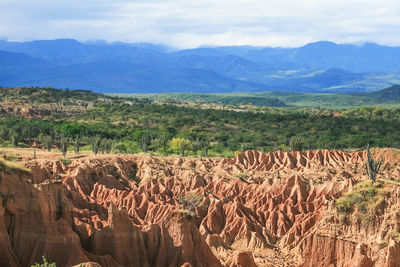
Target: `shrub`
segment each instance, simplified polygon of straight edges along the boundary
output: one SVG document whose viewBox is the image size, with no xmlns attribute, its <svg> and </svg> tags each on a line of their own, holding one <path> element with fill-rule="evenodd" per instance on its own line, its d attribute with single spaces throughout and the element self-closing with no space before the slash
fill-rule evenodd
<svg viewBox="0 0 400 267">
<path fill-rule="evenodd" d="M 235 177 L 245 179 L 249 177 L 250 176 L 244 173 L 239 173 L 241 174 L 236 174 L 234 175 Z"/>
<path fill-rule="evenodd" d="M 18 142 L 17 147 L 22 148 L 28 148 L 31 147 L 27 144 L 22 142 Z"/>
<path fill-rule="evenodd" d="M 202 196 L 198 194 L 189 192 L 184 196 L 179 198 L 179 205 L 183 205 L 183 209 L 180 209 L 181 213 L 183 213 L 190 217 L 197 217 L 196 209 L 201 208 L 205 208 L 205 205 L 202 204 L 203 200 Z"/>
<path fill-rule="evenodd" d="M 62 162 L 63 164 L 67 165 L 71 163 L 71 159 L 65 158 L 59 158 L 58 160 Z"/>
<path fill-rule="evenodd" d="M 133 154 L 138 153 L 140 152 L 140 148 L 137 142 L 131 141 L 125 140 L 127 141 L 119 142 L 116 145 L 116 150 L 120 153 L 126 153 Z"/>
<path fill-rule="evenodd" d="M 234 177 L 236 177 L 243 182 L 249 183 L 248 182 L 247 180 L 249 177 L 250 176 L 244 173 L 239 173 L 241 174 L 235 174 Z"/>
<path fill-rule="evenodd" d="M 53 263 L 49 263 L 44 255 L 43 257 L 42 255 L 43 263 L 36 263 L 33 265 L 30 266 L 33 267 L 56 267 L 56 265 L 53 261 Z"/>
<path fill-rule="evenodd" d="M 6 158 L 8 161 L 17 162 L 19 159 L 17 156 L 13 155 L 6 155 Z"/>
</svg>

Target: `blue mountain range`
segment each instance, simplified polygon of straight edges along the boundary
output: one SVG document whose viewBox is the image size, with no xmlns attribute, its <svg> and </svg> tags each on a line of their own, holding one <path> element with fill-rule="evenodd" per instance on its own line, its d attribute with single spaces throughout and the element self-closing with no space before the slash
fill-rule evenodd
<svg viewBox="0 0 400 267">
<path fill-rule="evenodd" d="M 0 86 L 5 87 L 34 86 L 48 86 L 58 88 L 87 89 L 99 92 L 134 93 L 196 92 L 203 93 L 278 91 L 313 92 L 365 92 L 378 90 L 400 82 L 400 47 L 390 47 L 369 43 L 361 45 L 339 44 L 323 41 L 309 44 L 296 48 L 276 48 L 243 46 L 221 47 L 205 47 L 177 51 L 164 46 L 145 43 L 138 44 L 93 42 L 84 43 L 69 39 L 45 40 L 46 41 L 16 42 L 0 41 Z"/>
</svg>

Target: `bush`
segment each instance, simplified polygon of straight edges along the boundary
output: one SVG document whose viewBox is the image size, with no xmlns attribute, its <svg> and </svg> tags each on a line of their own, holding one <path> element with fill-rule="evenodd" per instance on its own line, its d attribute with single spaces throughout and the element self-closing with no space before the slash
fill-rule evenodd
<svg viewBox="0 0 400 267">
<path fill-rule="evenodd" d="M 125 140 L 127 141 L 118 142 L 116 145 L 116 150 L 120 153 L 124 153 L 135 154 L 140 152 L 141 150 L 138 143 L 133 141 L 131 141 Z"/>
<path fill-rule="evenodd" d="M 49 263 L 44 255 L 43 257 L 42 255 L 43 263 L 36 263 L 33 265 L 30 266 L 32 267 L 56 267 L 56 264 L 54 263 Z"/>
<path fill-rule="evenodd" d="M 374 184 L 370 181 L 361 182 L 354 186 L 353 190 L 345 194 L 341 197 L 336 200 L 334 204 L 338 208 L 339 213 L 346 214 L 355 211 L 359 212 L 368 218 L 373 217 L 377 212 L 377 207 L 382 204 L 385 199 L 388 190 L 383 187 L 383 182 L 379 180 Z"/>
<path fill-rule="evenodd" d="M 191 142 L 187 139 L 183 138 L 176 137 L 178 138 L 172 138 L 169 142 L 169 146 L 175 151 L 180 151 L 181 156 L 184 157 L 185 155 L 185 151 L 190 149 Z"/>
<path fill-rule="evenodd" d="M 6 140 L 2 143 L 2 147 L 10 147 L 13 145 L 8 141 Z"/>
<path fill-rule="evenodd" d="M 235 174 L 234 176 L 238 178 L 246 179 L 250 176 L 244 173 L 239 173 L 241 174 Z"/>
<path fill-rule="evenodd" d="M 71 163 L 71 159 L 65 158 L 59 158 L 58 160 L 62 162 L 63 164 L 67 165 Z"/>
<path fill-rule="evenodd" d="M 29 148 L 30 146 L 29 145 L 22 142 L 18 142 L 17 147 L 22 148 Z"/>
<path fill-rule="evenodd" d="M 18 156 L 12 155 L 6 155 L 6 159 L 9 161 L 16 162 L 19 160 Z"/>
<path fill-rule="evenodd" d="M 184 196 L 179 198 L 179 204 L 183 205 L 183 209 L 180 209 L 181 213 L 183 213 L 190 217 L 197 217 L 197 216 L 196 210 L 199 208 L 203 208 L 207 207 L 203 204 L 202 205 L 203 200 L 202 196 L 198 194 L 189 192 Z"/>
<path fill-rule="evenodd" d="M 81 147 L 80 146 L 80 151 L 92 151 L 91 145 L 86 145 Z"/>
</svg>

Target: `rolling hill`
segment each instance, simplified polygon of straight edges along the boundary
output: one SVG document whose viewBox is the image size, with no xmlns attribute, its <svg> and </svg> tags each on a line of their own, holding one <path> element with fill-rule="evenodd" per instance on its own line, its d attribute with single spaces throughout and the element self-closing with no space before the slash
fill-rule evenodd
<svg viewBox="0 0 400 267">
<path fill-rule="evenodd" d="M 230 105 L 249 104 L 254 106 L 275 107 L 296 107 L 313 108 L 317 107 L 326 108 L 351 108 L 363 106 L 391 106 L 400 107 L 400 85 L 394 85 L 387 88 L 373 92 L 353 93 L 307 93 L 283 91 L 269 91 L 252 93 L 252 92 L 213 94 L 183 93 L 151 94 L 114 94 L 120 97 L 129 98 L 146 98 L 154 101 L 169 102 L 174 101 L 188 103 L 202 103 L 211 104 Z"/>
</svg>

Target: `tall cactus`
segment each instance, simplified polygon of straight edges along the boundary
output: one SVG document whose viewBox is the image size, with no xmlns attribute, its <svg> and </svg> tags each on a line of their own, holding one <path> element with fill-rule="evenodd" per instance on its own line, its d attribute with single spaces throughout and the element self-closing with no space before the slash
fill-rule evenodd
<svg viewBox="0 0 400 267">
<path fill-rule="evenodd" d="M 142 135 L 139 145 L 142 151 L 145 153 L 147 152 L 151 144 L 153 137 L 152 133 L 146 132 Z"/>
<path fill-rule="evenodd" d="M 367 175 L 369 176 L 372 182 L 372 184 L 374 184 L 376 180 L 376 176 L 378 173 L 381 167 L 383 161 L 381 160 L 376 160 L 372 159 L 370 153 L 370 148 L 368 143 L 367 148 L 367 162 L 365 163 L 365 167 Z"/>
<path fill-rule="evenodd" d="M 291 147 L 292 151 L 302 151 L 305 145 L 305 141 L 303 137 L 299 136 L 292 136 L 289 143 L 290 147 Z"/>
<path fill-rule="evenodd" d="M 65 158 L 68 148 L 69 138 L 64 136 L 62 136 L 60 140 L 60 144 L 59 149 L 62 153 L 64 157 Z"/>
</svg>

